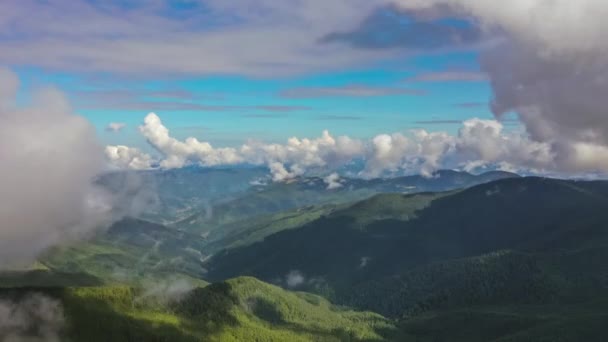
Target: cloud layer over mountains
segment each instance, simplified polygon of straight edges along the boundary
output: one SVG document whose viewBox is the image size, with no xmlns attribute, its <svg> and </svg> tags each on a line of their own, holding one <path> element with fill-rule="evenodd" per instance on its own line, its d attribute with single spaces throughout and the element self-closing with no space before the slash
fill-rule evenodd
<svg viewBox="0 0 608 342">
<path fill-rule="evenodd" d="M 238 148 L 215 148 L 211 144 L 191 137 L 182 142 L 174 138 L 155 113 L 149 113 L 139 131 L 162 156 L 157 160 L 140 150 L 123 146 L 106 146 L 106 156 L 115 166 L 135 169 L 164 168 L 178 168 L 192 163 L 207 166 L 246 164 L 267 166 L 276 182 L 310 173 L 329 173 L 359 161 L 363 161 L 364 166 L 357 175 L 363 177 L 377 177 L 393 173 L 421 173 L 430 177 L 434 171 L 443 168 L 460 168 L 470 170 L 483 167 L 516 170 L 559 171 L 560 167 L 549 145 L 531 141 L 524 132 L 508 132 L 500 122 L 493 120 L 471 119 L 463 122 L 457 136 L 443 132 L 413 131 L 408 134 L 400 133 L 378 135 L 369 141 L 351 138 L 346 136 L 335 137 L 325 130 L 320 137 L 312 139 L 293 137 L 284 144 L 270 144 L 254 141 L 247 142 Z"/>
<path fill-rule="evenodd" d="M 272 15 L 258 14 L 244 17 L 246 22 L 256 24 L 281 18 L 316 18 L 327 34 L 334 33 L 357 40 L 372 37 L 366 30 L 375 30 L 377 25 L 369 25 L 375 9 L 389 6 L 421 20 L 425 18 L 464 18 L 480 29 L 488 44 L 479 47 L 482 69 L 487 75 L 493 90 L 491 108 L 498 120 L 469 120 L 464 123 L 457 135 L 452 136 L 445 133 L 420 131 L 407 135 L 400 133 L 380 135 L 366 142 L 344 137 L 335 139 L 328 133 L 317 139 L 292 139 L 285 145 L 244 144 L 240 149 L 216 149 L 193 138 L 181 143 L 174 140 L 162 142 L 158 131 L 162 125 L 157 119 L 144 124 L 144 135 L 162 154 L 161 167 L 176 167 L 188 161 L 211 165 L 245 162 L 268 165 L 277 179 L 298 175 L 315 168 L 334 169 L 357 158 L 366 161 L 362 176 L 373 176 L 403 168 L 428 174 L 437 168 L 458 167 L 470 168 L 476 165 L 492 164 L 515 169 L 533 169 L 540 172 L 583 173 L 608 171 L 608 125 L 605 95 L 608 91 L 608 42 L 603 38 L 608 29 L 608 2 L 597 0 L 513 0 L 506 6 L 501 2 L 480 0 L 408 0 L 353 2 L 348 6 L 339 0 L 334 9 L 347 8 L 334 25 L 319 19 L 320 2 L 309 0 L 288 8 L 271 1 L 263 3 Z M 369 53 L 395 53 L 395 45 L 390 48 L 373 44 L 350 45 L 359 57 Z M 507 113 L 516 113 L 525 128 L 525 132 L 509 132 L 498 121 Z M 249 0 L 232 0 L 216 8 L 240 13 Z M 323 44 L 339 47 L 349 45 L 337 38 Z M 134 153 L 130 151 L 115 159 L 124 165 Z M 403 49 L 408 50 L 408 41 L 400 41 Z"/>
</svg>

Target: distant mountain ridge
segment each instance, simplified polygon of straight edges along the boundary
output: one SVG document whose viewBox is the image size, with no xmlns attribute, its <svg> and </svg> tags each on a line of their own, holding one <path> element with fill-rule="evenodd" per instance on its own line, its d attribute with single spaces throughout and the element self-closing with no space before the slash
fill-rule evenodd
<svg viewBox="0 0 608 342">
<path fill-rule="evenodd" d="M 220 202 L 208 208 L 175 223 L 174 226 L 188 230 L 200 231 L 214 233 L 214 229 L 225 224 L 265 214 L 271 214 L 308 206 L 317 206 L 331 204 L 342 204 L 364 199 L 379 193 L 400 193 L 439 192 L 468 187 L 505 178 L 518 178 L 517 174 L 505 172 L 490 172 L 479 175 L 475 175 L 465 172 L 445 170 L 436 172 L 433 177 L 424 177 L 419 175 L 382 179 L 372 179 L 342 178 L 340 182 L 341 186 L 330 190 L 322 177 L 299 177 L 287 182 L 271 183 L 264 185 L 255 185 L 247 191 L 234 197 L 229 200 Z"/>
</svg>

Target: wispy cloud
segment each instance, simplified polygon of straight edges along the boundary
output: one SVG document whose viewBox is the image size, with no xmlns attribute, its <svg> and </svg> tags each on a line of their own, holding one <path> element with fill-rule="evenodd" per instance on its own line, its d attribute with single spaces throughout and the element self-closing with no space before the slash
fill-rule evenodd
<svg viewBox="0 0 608 342">
<path fill-rule="evenodd" d="M 273 112 L 287 112 L 300 111 L 304 111 L 311 110 L 312 108 L 308 106 L 300 106 L 278 105 L 263 105 L 261 106 L 254 106 L 253 108 L 266 111 Z"/>
<path fill-rule="evenodd" d="M 175 127 L 175 130 L 186 132 L 207 132 L 211 131 L 211 128 L 207 127 L 208 126 L 196 125 L 192 125 L 190 126 L 181 126 Z"/>
<path fill-rule="evenodd" d="M 101 109 L 107 110 L 111 109 L 118 110 L 144 111 L 148 111 L 151 109 L 159 111 L 203 111 L 218 112 L 233 111 L 242 109 L 245 107 L 235 106 L 211 105 L 207 105 L 196 103 L 169 101 L 133 101 L 100 103 L 84 104 L 80 105 L 79 107 L 87 109 L 94 109 L 98 110 Z"/>
<path fill-rule="evenodd" d="M 375 97 L 400 95 L 419 96 L 426 95 L 425 91 L 419 89 L 400 87 L 383 87 L 363 85 L 344 85 L 346 86 L 332 87 L 304 87 L 288 89 L 281 92 L 280 95 L 285 98 L 307 98 L 330 97 Z"/>
<path fill-rule="evenodd" d="M 442 49 L 467 46 L 480 42 L 482 38 L 481 29 L 471 21 L 465 19 L 446 21 L 436 12 L 434 16 L 430 16 L 428 11 L 419 15 L 418 10 L 404 10 L 394 6 L 380 8 L 367 17 L 359 27 L 350 31 L 334 32 L 323 37 L 322 42 L 345 42 L 357 48 L 372 49 L 383 49 L 404 48 L 416 50 Z M 449 16 L 451 13 L 442 13 L 442 16 Z"/>
<path fill-rule="evenodd" d="M 103 109 L 148 111 L 151 109 L 155 110 L 180 111 L 235 111 L 250 110 L 268 112 L 290 112 L 311 110 L 312 108 L 308 106 L 296 105 L 259 105 L 255 104 L 251 105 L 223 105 L 221 101 L 217 101 L 223 99 L 217 95 L 196 93 L 191 91 L 176 89 L 157 90 L 153 91 L 138 89 L 104 89 L 100 90 L 76 91 L 71 94 L 78 108 L 85 109 Z M 221 104 L 208 104 L 204 102 L 213 102 Z"/>
<path fill-rule="evenodd" d="M 315 118 L 319 120 L 334 121 L 353 121 L 362 120 L 363 118 L 359 116 L 345 115 L 320 115 Z"/>
<path fill-rule="evenodd" d="M 425 82 L 483 82 L 488 80 L 488 77 L 485 73 L 477 71 L 442 71 L 440 72 L 433 72 L 423 73 L 410 78 L 406 81 Z"/>
<path fill-rule="evenodd" d="M 106 127 L 106 131 L 110 132 L 117 133 L 121 131 L 126 127 L 126 123 L 118 122 L 110 122 Z"/>
<path fill-rule="evenodd" d="M 22 0 L 0 2 L 0 29 L 2 33 L 0 63 L 15 65 L 24 64 L 66 70 L 144 75 L 175 74 L 235 74 L 259 76 L 289 75 L 327 70 L 365 63 L 387 55 L 382 52 L 354 52 L 351 47 L 319 43 L 318 38 L 361 21 L 378 6 L 384 5 L 387 0 L 334 0 L 330 2 L 313 0 L 293 2 L 258 0 L 219 0 L 191 1 L 194 9 L 185 13 L 174 8 L 169 0 L 147 1 L 115 1 L 94 2 L 85 0 L 53 1 Z"/>
<path fill-rule="evenodd" d="M 246 114 L 242 115 L 242 117 L 249 118 L 283 118 L 289 116 L 285 113 L 263 113 L 253 114 L 249 113 L 251 114 Z"/>
<path fill-rule="evenodd" d="M 426 120 L 416 121 L 414 122 L 415 124 L 424 125 L 447 124 L 461 124 L 464 122 L 461 120 L 441 119 L 437 119 L 435 120 Z"/>
<path fill-rule="evenodd" d="M 488 103 L 484 102 L 461 102 L 463 103 L 458 103 L 454 104 L 455 107 L 464 108 L 478 108 L 487 107 L 488 105 Z"/>
</svg>

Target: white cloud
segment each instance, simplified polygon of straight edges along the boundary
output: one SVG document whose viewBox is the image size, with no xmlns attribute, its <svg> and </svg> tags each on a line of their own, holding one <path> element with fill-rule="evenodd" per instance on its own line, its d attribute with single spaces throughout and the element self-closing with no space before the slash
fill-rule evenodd
<svg viewBox="0 0 608 342">
<path fill-rule="evenodd" d="M 296 171 L 288 171 L 282 163 L 277 162 L 273 162 L 268 165 L 273 181 L 277 182 L 281 182 L 286 180 L 291 179 L 299 175 L 300 174 Z"/>
<path fill-rule="evenodd" d="M 173 138 L 158 116 L 152 112 L 144 118 L 144 124 L 140 127 L 140 131 L 147 140 L 163 157 L 158 165 L 163 169 L 179 168 L 192 163 L 208 166 L 244 164 L 267 165 L 275 181 L 283 181 L 298 176 L 315 169 L 328 169 L 341 166 L 362 154 L 364 147 L 363 142 L 347 137 L 340 137 L 334 138 L 328 131 L 324 131 L 321 137 L 314 139 L 292 137 L 284 144 L 267 144 L 251 141 L 244 144 L 239 148 L 215 148 L 210 143 L 190 137 L 182 141 Z M 107 159 L 115 166 L 120 168 L 141 169 L 150 168 L 153 164 L 153 158 L 137 149 L 124 146 L 107 146 L 106 151 Z"/>
<path fill-rule="evenodd" d="M 107 225 L 117 218 L 114 203 L 118 199 L 95 184 L 95 180 L 105 169 L 103 149 L 97 142 L 94 128 L 83 118 L 74 114 L 64 96 L 55 89 L 45 89 L 34 94 L 32 103 L 26 107 L 15 106 L 13 99 L 3 96 L 0 108 L 0 159 L 2 163 L 0 174 L 0 227 L 0 267 L 10 267 L 29 262 L 48 247 L 88 236 L 97 229 Z M 15 95 L 18 88 L 18 77 L 5 69 L 0 76 L 0 89 L 9 90 L 8 94 Z"/>
<path fill-rule="evenodd" d="M 365 168 L 361 174 L 365 177 L 377 177 L 382 175 L 386 172 L 394 172 L 403 171 L 418 172 L 426 176 L 430 176 L 436 170 L 442 167 L 441 161 L 453 146 L 455 138 L 443 132 L 436 132 L 430 133 L 424 130 L 417 130 L 412 132 L 412 136 L 407 136 L 400 133 L 378 135 L 372 141 L 372 148 L 367 158 Z"/>
<path fill-rule="evenodd" d="M 475 17 L 489 31 L 497 29 L 505 33 L 500 41 L 482 51 L 482 69 L 489 77 L 494 94 L 492 104 L 493 111 L 499 117 L 505 113 L 517 112 L 530 137 L 525 142 L 533 146 L 514 146 L 517 140 L 509 139 L 509 150 L 519 150 L 518 155 L 540 154 L 534 159 L 544 160 L 539 165 L 545 166 L 548 158 L 553 159 L 553 169 L 563 172 L 607 172 L 602 157 L 608 148 L 608 123 L 606 112 L 608 105 L 604 95 L 608 92 L 608 42 L 603 35 L 608 29 L 608 2 L 595 0 L 570 1 L 566 0 L 513 0 L 507 6 L 495 1 L 473 0 L 401 0 L 400 5 L 407 8 L 419 8 L 442 4 L 450 5 L 458 12 Z M 499 158 L 505 154 L 504 148 L 482 146 L 476 150 L 482 157 Z M 511 164 L 522 164 L 523 160 L 514 160 Z M 534 168 L 538 163 L 529 160 Z M 487 153 L 499 153 L 494 156 Z M 489 136 L 491 141 L 498 141 Z"/>
<path fill-rule="evenodd" d="M 349 162 L 354 158 L 361 155 L 365 148 L 361 141 L 344 136 L 334 138 L 328 131 L 324 131 L 321 137 L 314 139 L 291 137 L 286 144 L 266 144 L 258 142 L 251 142 L 244 145 L 240 148 L 240 152 L 248 163 L 272 165 L 271 170 L 275 179 L 278 177 L 284 179 L 284 177 L 292 178 L 312 170 L 320 170 L 333 169 Z M 286 172 L 287 166 L 290 171 Z"/>
<path fill-rule="evenodd" d="M 106 131 L 117 133 L 123 130 L 126 126 L 126 124 L 125 123 L 117 122 L 110 122 L 106 127 Z"/>
<path fill-rule="evenodd" d="M 197 139 L 192 137 L 188 138 L 183 142 L 171 137 L 168 130 L 162 123 L 159 117 L 155 113 L 151 113 L 146 116 L 143 126 L 140 126 L 140 131 L 150 144 L 166 157 L 159 165 L 164 168 L 177 168 L 182 167 L 190 161 L 195 161 L 205 166 L 226 165 L 242 163 L 243 159 L 239 156 L 236 150 L 231 148 L 225 148 L 215 149 L 212 145 L 207 142 L 201 142 Z"/>
<path fill-rule="evenodd" d="M 325 183 L 326 185 L 327 183 L 327 189 L 330 190 L 337 189 L 343 186 L 340 175 L 338 173 L 334 172 L 327 176 L 323 179 Z"/>
<path fill-rule="evenodd" d="M 608 2 L 595 0 L 581 0 L 577 1 L 561 0 L 514 0 L 509 2 L 509 6 L 504 6 L 498 2 L 482 0 L 396 0 L 400 5 L 406 8 L 415 8 L 428 7 L 438 4 L 447 4 L 464 13 L 476 17 L 489 27 L 494 27 L 498 26 L 524 42 L 535 45 L 542 46 L 547 54 L 577 54 L 582 51 L 605 51 L 608 45 L 602 33 L 608 31 L 608 23 L 604 20 L 608 12 Z"/>
<path fill-rule="evenodd" d="M 144 153 L 138 149 L 129 147 L 122 145 L 118 145 L 116 146 L 106 146 L 105 151 L 106 158 L 112 165 L 122 169 L 143 170 L 153 168 L 154 162 L 153 158 L 148 154 Z"/>
<path fill-rule="evenodd" d="M 582 164 L 582 160 L 563 160 L 553 150 L 551 144 L 532 141 L 526 132 L 505 130 L 501 122 L 494 120 L 471 119 L 464 121 L 456 136 L 443 132 L 429 132 L 425 130 L 416 130 L 406 133 L 381 134 L 367 141 L 342 136 L 335 138 L 327 131 L 315 139 L 291 137 L 285 144 L 254 142 L 248 142 L 237 148 L 216 148 L 207 142 L 191 137 L 181 141 L 172 137 L 157 115 L 151 113 L 146 118 L 140 130 L 154 148 L 161 152 L 162 157 L 158 163 L 150 156 L 136 149 L 123 146 L 107 146 L 105 155 L 117 167 L 136 169 L 148 169 L 159 163 L 161 168 L 178 168 L 193 163 L 205 166 L 247 164 L 264 165 L 268 167 L 274 181 L 284 181 L 307 174 L 326 174 L 325 182 L 332 188 L 340 186 L 338 170 L 360 159 L 365 164 L 359 175 L 366 178 L 407 173 L 419 173 L 430 178 L 436 170 L 458 168 L 470 171 L 489 168 L 502 168 L 559 172 L 569 168 L 572 163 Z M 579 150 L 576 154 L 579 159 L 589 157 L 601 151 L 585 145 L 578 145 Z M 608 172 L 608 165 L 593 163 L 586 166 L 597 166 Z"/>
</svg>

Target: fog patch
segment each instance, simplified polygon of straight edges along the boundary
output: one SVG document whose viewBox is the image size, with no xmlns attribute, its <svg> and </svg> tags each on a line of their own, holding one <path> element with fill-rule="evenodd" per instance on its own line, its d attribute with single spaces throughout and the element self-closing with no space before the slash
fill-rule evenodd
<svg viewBox="0 0 608 342">
<path fill-rule="evenodd" d="M 43 89 L 34 93 L 30 102 L 25 106 L 16 105 L 16 92 L 19 88 L 19 78 L 9 70 L 1 70 L 0 75 L 0 158 L 2 165 L 0 172 L 0 228 L 0 268 L 13 268 L 27 265 L 48 248 L 92 237 L 99 229 L 107 227 L 124 216 L 139 212 L 146 203 L 139 184 L 132 184 L 133 179 L 128 179 L 120 192 L 112 192 L 99 183 L 100 176 L 107 170 L 102 146 L 98 142 L 94 127 L 84 118 L 74 113 L 65 96 L 55 88 Z"/>
<path fill-rule="evenodd" d="M 366 267 L 371 259 L 370 257 L 364 256 L 365 257 L 361 257 L 359 265 L 360 268 L 362 268 Z"/>
<path fill-rule="evenodd" d="M 497 186 L 492 189 L 487 189 L 485 193 L 487 197 L 490 197 L 499 194 L 501 190 L 499 190 L 501 189 Z"/>
<path fill-rule="evenodd" d="M 198 286 L 190 279 L 176 277 L 172 279 L 166 279 L 162 280 L 154 279 L 145 280 L 141 284 L 143 291 L 135 300 L 136 303 L 147 302 L 151 301 L 157 303 L 166 304 L 182 300 L 184 297 Z"/>
<path fill-rule="evenodd" d="M 61 340 L 60 335 L 65 323 L 63 308 L 60 302 L 54 299 L 38 294 L 34 294 L 17 301 L 10 301 L 0 300 L 0 340 L 6 342 L 58 342 Z"/>
<path fill-rule="evenodd" d="M 285 280 L 287 287 L 291 288 L 295 288 L 300 286 L 305 283 L 306 278 L 305 277 L 302 272 L 301 272 L 297 270 L 292 270 L 286 275 Z"/>
</svg>

